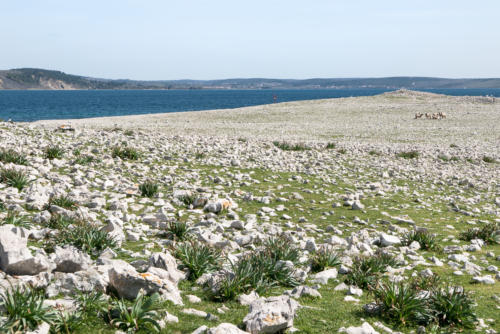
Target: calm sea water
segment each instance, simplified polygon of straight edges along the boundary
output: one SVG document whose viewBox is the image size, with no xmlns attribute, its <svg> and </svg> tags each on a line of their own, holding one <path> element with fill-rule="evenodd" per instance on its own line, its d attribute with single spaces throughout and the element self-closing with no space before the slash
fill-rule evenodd
<svg viewBox="0 0 500 334">
<path fill-rule="evenodd" d="M 277 102 L 358 96 L 369 96 L 378 94 L 388 91 L 383 89 L 352 89 L 346 90 L 327 89 L 323 90 L 118 90 L 84 91 L 0 91 L 0 118 L 4 120 L 23 121 L 31 121 L 47 119 L 64 119 L 145 114 L 233 108 L 273 103 L 275 96 Z M 453 95 L 491 95 L 500 97 L 500 89 L 442 89 L 428 91 Z"/>
</svg>

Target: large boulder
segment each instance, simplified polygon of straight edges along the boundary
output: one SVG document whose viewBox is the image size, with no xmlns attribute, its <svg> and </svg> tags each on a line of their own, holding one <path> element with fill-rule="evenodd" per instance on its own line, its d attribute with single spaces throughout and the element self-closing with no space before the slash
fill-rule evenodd
<svg viewBox="0 0 500 334">
<path fill-rule="evenodd" d="M 82 252 L 76 248 L 72 246 L 66 246 L 64 247 L 56 247 L 53 257 L 53 260 L 56 265 L 55 271 L 61 272 L 72 273 L 86 269 L 92 264 L 92 260 L 88 254 Z"/>
<path fill-rule="evenodd" d="M 247 332 L 254 334 L 263 333 L 277 333 L 293 326 L 293 320 L 297 310 L 300 305 L 294 300 L 287 296 L 282 295 L 268 298 L 261 298 L 251 303 L 250 306 L 249 312 L 242 321 L 245 323 Z"/>
<path fill-rule="evenodd" d="M 379 238 L 380 245 L 383 247 L 384 247 L 401 244 L 401 241 L 399 237 L 391 235 L 384 233 L 382 233 Z"/>
<path fill-rule="evenodd" d="M 73 273 L 68 273 L 56 272 L 52 281 L 45 291 L 50 298 L 61 294 L 68 296 L 73 295 L 78 292 L 90 292 L 94 291 L 105 292 L 108 285 L 108 283 L 105 278 L 97 270 L 90 268 L 84 271 L 80 271 Z"/>
<path fill-rule="evenodd" d="M 177 269 L 177 263 L 175 258 L 171 254 L 167 252 L 161 253 L 153 253 L 149 259 L 149 265 L 154 268 L 162 269 L 167 272 L 168 278 L 166 278 L 176 284 L 181 280 L 185 278 L 185 273 Z M 154 273 L 154 270 L 151 268 L 147 271 Z"/>
<path fill-rule="evenodd" d="M 216 327 L 212 328 L 207 331 L 207 334 L 242 334 L 249 333 L 240 329 L 236 326 L 232 324 L 228 323 L 222 323 Z"/>
<path fill-rule="evenodd" d="M 161 295 L 162 299 L 171 301 L 178 306 L 183 304 L 180 292 L 175 284 L 168 280 L 163 279 L 156 275 L 151 273 L 138 273 L 134 268 L 126 267 L 111 267 L 108 272 L 110 286 L 114 288 L 120 297 L 128 299 L 135 299 L 142 289 L 148 296 L 154 293 L 158 293 Z"/>
<path fill-rule="evenodd" d="M 11 275 L 35 275 L 43 271 L 51 271 L 51 265 L 46 256 L 40 253 L 33 256 L 27 246 L 27 233 L 24 229 L 8 224 L 6 225 L 0 226 L 0 269 Z"/>
</svg>

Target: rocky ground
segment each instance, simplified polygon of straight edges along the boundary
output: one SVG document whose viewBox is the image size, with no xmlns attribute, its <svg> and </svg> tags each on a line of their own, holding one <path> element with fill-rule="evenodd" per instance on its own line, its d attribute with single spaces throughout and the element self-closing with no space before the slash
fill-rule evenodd
<svg viewBox="0 0 500 334">
<path fill-rule="evenodd" d="M 276 333 L 280 332 L 325 333 L 411 333 L 468 332 L 497 333 L 500 326 L 500 102 L 490 98 L 453 97 L 403 91 L 371 97 L 299 102 L 230 110 L 22 124 L 0 123 L 0 240 L 1 332 L 115 333 L 119 332 L 206 333 Z M 446 120 L 412 119 L 417 112 L 446 112 Z M 69 123 L 76 131 L 55 131 L 58 125 Z"/>
</svg>

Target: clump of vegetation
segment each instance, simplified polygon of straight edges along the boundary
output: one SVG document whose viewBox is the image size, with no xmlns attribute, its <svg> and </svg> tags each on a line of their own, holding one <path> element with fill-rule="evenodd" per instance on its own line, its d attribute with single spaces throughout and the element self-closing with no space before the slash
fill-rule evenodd
<svg viewBox="0 0 500 334">
<path fill-rule="evenodd" d="M 54 229 L 62 230 L 67 228 L 71 225 L 77 224 L 76 220 L 67 216 L 53 214 L 47 224 L 47 227 Z"/>
<path fill-rule="evenodd" d="M 434 290 L 434 291 L 431 297 L 431 302 L 433 314 L 440 326 L 446 326 L 461 327 L 469 329 L 474 328 L 477 320 L 477 317 L 474 310 L 474 301 L 462 288 L 456 287 L 446 287 Z"/>
<path fill-rule="evenodd" d="M 238 140 L 240 142 L 247 142 L 247 139 L 243 137 L 239 137 Z"/>
<path fill-rule="evenodd" d="M 129 130 L 125 130 L 124 133 L 124 135 L 129 136 L 133 136 L 134 134 L 133 130 L 127 129 Z"/>
<path fill-rule="evenodd" d="M 414 277 L 409 281 L 409 283 L 412 289 L 419 291 L 425 291 L 432 290 L 439 286 L 441 282 L 441 279 L 439 275 L 435 274 L 434 274 L 430 276 L 424 276 L 422 275 Z"/>
<path fill-rule="evenodd" d="M 199 152 L 195 153 L 195 159 L 199 159 L 198 160 L 202 159 L 206 156 L 204 152 Z"/>
<path fill-rule="evenodd" d="M 95 158 L 91 155 L 80 155 L 75 159 L 74 163 L 76 164 L 83 165 L 87 165 L 95 161 Z"/>
<path fill-rule="evenodd" d="M 175 240 L 178 241 L 184 241 L 187 239 L 188 235 L 188 227 L 186 223 L 184 222 L 178 221 L 174 221 L 176 222 L 169 222 L 167 226 L 167 234 L 170 238 Z"/>
<path fill-rule="evenodd" d="M 377 289 L 373 290 L 375 300 L 380 307 L 380 315 L 387 320 L 403 326 L 423 324 L 428 323 L 431 317 L 431 313 L 429 308 L 425 299 L 419 297 L 418 292 L 409 285 L 403 282 L 398 283 L 383 283 L 379 285 Z"/>
<path fill-rule="evenodd" d="M 206 244 L 195 242 L 185 242 L 176 246 L 174 254 L 181 262 L 181 268 L 188 269 L 189 273 L 188 279 L 195 280 L 205 273 L 212 272 L 219 270 L 221 267 L 222 260 L 220 252 L 216 249 L 205 245 Z"/>
<path fill-rule="evenodd" d="M 458 148 L 458 145 L 453 143 L 451 145 L 450 143 L 450 148 Z"/>
<path fill-rule="evenodd" d="M 160 317 L 158 310 L 158 305 L 159 295 L 156 293 L 149 297 L 145 296 L 141 291 L 138 295 L 131 306 L 129 307 L 125 301 L 120 300 L 115 304 L 116 308 L 110 312 L 112 314 L 116 313 L 116 317 L 111 320 L 111 324 L 120 329 L 130 332 L 144 331 L 149 332 L 153 331 L 156 332 L 160 332 L 161 328 L 159 323 Z"/>
<path fill-rule="evenodd" d="M 495 158 L 488 156 L 483 156 L 482 161 L 486 163 L 495 163 L 497 162 Z"/>
<path fill-rule="evenodd" d="M 177 198 L 181 201 L 187 207 L 188 207 L 193 204 L 196 199 L 196 195 L 194 194 L 185 194 Z"/>
<path fill-rule="evenodd" d="M 62 158 L 64 154 L 64 150 L 60 147 L 56 145 L 54 145 L 46 148 L 45 147 L 44 154 L 45 158 L 49 159 L 50 160 L 54 159 L 58 159 Z"/>
<path fill-rule="evenodd" d="M 375 156 L 379 156 L 382 154 L 378 151 L 374 150 L 370 150 L 368 153 L 370 155 Z"/>
<path fill-rule="evenodd" d="M 373 290 L 378 284 L 381 274 L 387 271 L 387 267 L 397 267 L 398 264 L 396 260 L 393 256 L 383 253 L 379 253 L 374 256 L 366 257 L 358 257 L 354 259 L 351 269 L 346 276 L 345 282 L 348 284 L 355 285 L 363 289 Z"/>
<path fill-rule="evenodd" d="M 336 147 L 336 143 L 330 142 L 328 142 L 325 147 L 325 149 L 335 149 Z"/>
<path fill-rule="evenodd" d="M 58 206 L 69 210 L 75 210 L 78 206 L 75 200 L 74 200 L 70 197 L 67 195 L 58 195 L 60 196 L 55 196 L 51 198 L 49 202 L 49 206 L 52 205 Z"/>
<path fill-rule="evenodd" d="M 438 286 L 430 286 L 432 280 L 427 282 L 428 288 L 422 296 L 422 291 L 416 286 L 411 283 L 409 284 L 403 281 L 398 283 L 383 283 L 373 292 L 375 300 L 379 307 L 378 312 L 380 316 L 389 321 L 394 323 L 398 326 L 409 326 L 437 324 L 440 327 L 457 327 L 461 330 L 474 328 L 477 318 L 473 308 L 475 303 L 470 296 L 464 292 L 463 288 L 455 287 L 448 287 L 442 288 Z"/>
<path fill-rule="evenodd" d="M 118 157 L 122 159 L 123 160 L 138 160 L 140 156 L 140 154 L 136 149 L 129 147 L 125 147 L 115 146 L 112 151 L 112 157 L 114 158 Z"/>
<path fill-rule="evenodd" d="M 16 212 L 13 211 L 9 211 L 7 215 L 0 224 L 0 225 L 4 225 L 9 224 L 17 226 L 26 228 L 30 228 L 30 222 L 27 216 L 20 215 Z"/>
<path fill-rule="evenodd" d="M 440 250 L 439 244 L 435 236 L 426 230 L 413 230 L 408 233 L 403 237 L 402 244 L 405 246 L 409 246 L 413 241 L 417 241 L 419 243 L 422 250 L 436 250 L 436 251 Z"/>
<path fill-rule="evenodd" d="M 468 229 L 464 232 L 460 233 L 459 238 L 466 241 L 470 241 L 474 239 L 481 239 L 489 244 L 500 244 L 500 223 L 488 223 L 479 228 L 476 227 Z"/>
<path fill-rule="evenodd" d="M 23 171 L 12 168 L 4 168 L 0 170 L 0 182 L 7 184 L 8 186 L 17 188 L 20 192 L 29 182 L 27 175 L 23 172 Z"/>
<path fill-rule="evenodd" d="M 6 330 L 14 333 L 21 332 L 26 332 L 31 330 L 35 330 L 37 326 L 43 322 L 50 324 L 55 320 L 56 316 L 54 312 L 53 312 L 43 305 L 45 298 L 43 291 L 39 291 L 29 287 L 23 287 L 17 286 L 17 287 L 6 289 L 0 294 L 0 305 L 7 319 L 4 325 Z"/>
<path fill-rule="evenodd" d="M 397 154 L 396 156 L 400 158 L 409 159 L 414 159 L 419 157 L 420 155 L 420 153 L 419 152 L 415 150 L 410 150 L 412 151 L 404 151 Z"/>
<path fill-rule="evenodd" d="M 310 150 L 310 147 L 300 143 L 292 144 L 285 142 L 274 141 L 273 144 L 274 146 L 279 148 L 284 151 L 301 151 Z"/>
<path fill-rule="evenodd" d="M 159 191 L 159 184 L 153 181 L 148 180 L 143 183 L 139 186 L 139 189 L 141 193 L 141 196 L 151 198 L 157 195 Z"/>
<path fill-rule="evenodd" d="M 0 151 L 0 161 L 4 162 L 5 163 L 13 163 L 19 165 L 27 165 L 28 163 L 26 156 L 12 149 L 8 149 L 8 150 L 3 149 L 1 150 Z"/>
<path fill-rule="evenodd" d="M 328 247 L 323 247 L 318 250 L 312 254 L 311 259 L 311 270 L 314 272 L 319 272 L 324 270 L 330 267 L 334 267 L 340 265 L 338 254 L 332 248 Z"/>
<path fill-rule="evenodd" d="M 299 254 L 298 249 L 283 238 L 272 238 L 265 243 L 262 248 L 252 251 L 241 258 L 238 262 L 231 264 L 232 268 L 231 272 L 227 272 L 216 288 L 210 291 L 211 298 L 217 301 L 222 301 L 231 300 L 242 293 L 246 293 L 252 290 L 262 293 L 272 287 L 280 285 L 281 286 L 291 287 L 299 285 L 299 282 L 295 279 L 293 266 L 288 265 L 286 261 L 294 263 L 298 263 Z"/>
<path fill-rule="evenodd" d="M 346 154 L 347 152 L 348 151 L 344 148 L 342 148 L 337 151 L 339 154 Z"/>
<path fill-rule="evenodd" d="M 101 252 L 107 248 L 116 248 L 117 244 L 117 241 L 105 231 L 101 230 L 98 228 L 82 221 L 74 221 L 71 228 L 61 229 L 51 244 L 49 244 L 49 249 L 54 248 L 56 244 L 60 246 L 67 245 L 71 245 L 94 257 L 98 256 Z"/>
</svg>

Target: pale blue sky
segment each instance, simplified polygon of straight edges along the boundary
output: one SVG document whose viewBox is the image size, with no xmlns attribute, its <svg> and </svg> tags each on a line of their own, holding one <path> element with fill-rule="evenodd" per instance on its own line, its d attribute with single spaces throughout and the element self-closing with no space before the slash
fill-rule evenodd
<svg viewBox="0 0 500 334">
<path fill-rule="evenodd" d="M 0 0 L 0 69 L 24 67 L 36 67 L 61 70 L 68 73 L 108 78 L 153 79 L 208 79 L 242 77 L 304 78 L 321 77 L 371 77 L 407 75 L 453 77 L 500 77 L 500 0 L 418 0 L 354 0 L 350 1 L 240 0 L 183 1 L 153 0 Z"/>
</svg>

